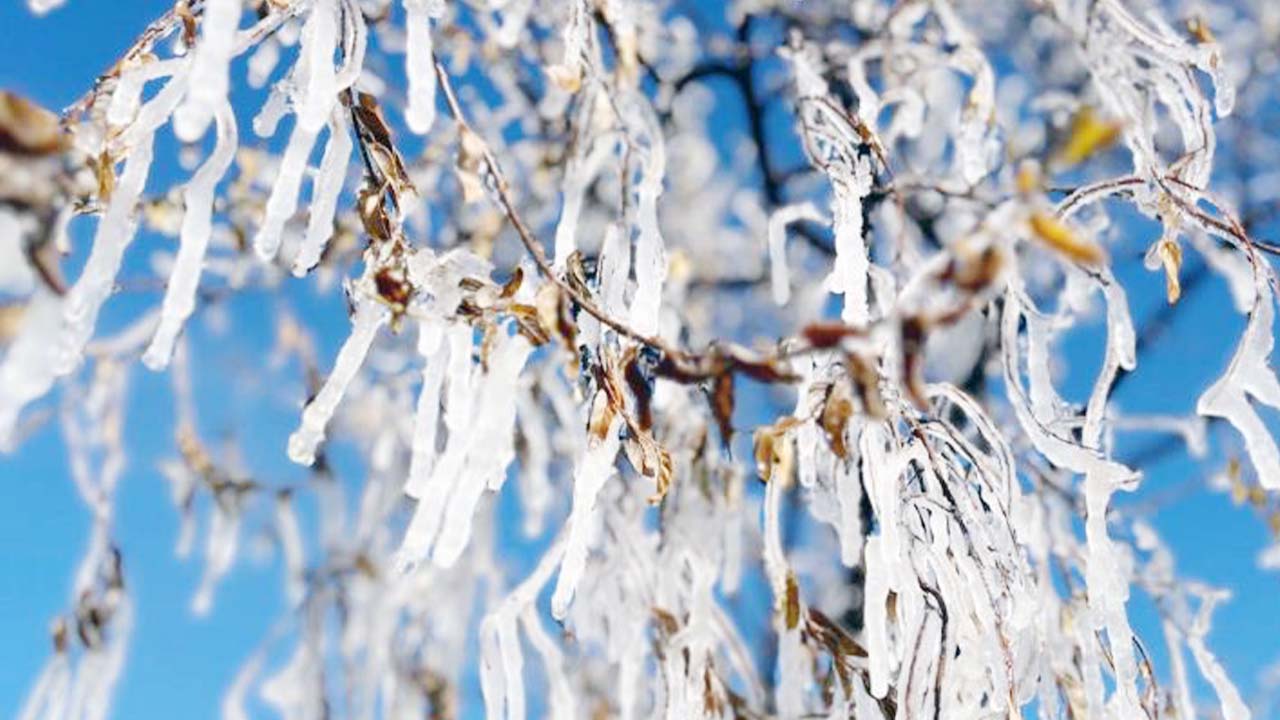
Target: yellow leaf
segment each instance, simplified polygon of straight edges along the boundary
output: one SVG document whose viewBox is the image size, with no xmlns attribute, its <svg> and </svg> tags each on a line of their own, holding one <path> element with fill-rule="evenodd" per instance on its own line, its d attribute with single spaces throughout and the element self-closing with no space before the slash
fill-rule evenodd
<svg viewBox="0 0 1280 720">
<path fill-rule="evenodd" d="M 1186 20 L 1186 28 L 1189 34 L 1199 43 L 1204 44 L 1215 42 L 1216 38 L 1208 24 L 1201 15 L 1193 15 Z"/>
<path fill-rule="evenodd" d="M 789 572 L 786 579 L 785 606 L 784 610 L 785 616 L 785 623 L 788 630 L 795 629 L 799 623 L 800 617 L 800 611 L 799 590 L 797 581 L 793 573 Z"/>
<path fill-rule="evenodd" d="M 1068 138 L 1058 150 L 1054 157 L 1055 164 L 1061 167 L 1074 165 L 1086 159 L 1095 153 L 1112 145 L 1119 139 L 1122 129 L 1121 123 L 1100 117 L 1094 109 L 1089 106 L 1083 106 L 1073 118 Z"/>
<path fill-rule="evenodd" d="M 1040 211 L 1032 212 L 1029 222 L 1034 235 L 1047 245 L 1073 261 L 1083 264 L 1095 266 L 1105 264 L 1106 254 L 1102 247 L 1092 240 L 1083 237 L 1075 230 L 1052 214 Z"/>
<path fill-rule="evenodd" d="M 1040 189 L 1043 185 L 1039 164 L 1033 161 L 1028 160 L 1020 163 L 1015 180 L 1018 192 L 1023 195 L 1028 195 Z"/>
<path fill-rule="evenodd" d="M 1182 262 L 1182 253 L 1181 246 L 1176 242 L 1163 237 L 1157 248 L 1158 253 L 1166 275 L 1166 286 L 1167 300 L 1170 305 L 1174 304 L 1179 300 L 1181 292 L 1179 277 L 1179 272 Z"/>
</svg>

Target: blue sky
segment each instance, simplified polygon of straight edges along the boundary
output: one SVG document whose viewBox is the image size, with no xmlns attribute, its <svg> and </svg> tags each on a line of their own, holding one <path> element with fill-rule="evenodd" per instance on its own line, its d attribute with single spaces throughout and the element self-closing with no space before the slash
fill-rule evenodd
<svg viewBox="0 0 1280 720">
<path fill-rule="evenodd" d="M 184 717 L 217 718 L 220 695 L 281 607 L 274 561 L 242 560 L 219 589 L 212 614 L 196 619 L 188 609 L 202 567 L 198 557 L 181 562 L 173 556 L 178 520 L 155 462 L 171 452 L 172 410 L 167 378 L 133 368 L 126 446 L 131 455 L 118 494 L 116 525 L 138 618 L 114 717 L 133 719 Z M 75 493 L 55 425 L 48 425 L 13 455 L 0 459 L 0 714 L 13 715 L 49 652 L 47 621 L 66 607 L 71 577 L 88 535 L 89 517 Z M 1210 644 L 1248 695 L 1259 670 L 1280 652 L 1280 613 L 1275 613 L 1278 578 L 1255 569 L 1255 555 L 1267 542 L 1263 524 L 1223 496 L 1193 489 L 1165 508 L 1154 523 L 1173 547 L 1183 575 L 1236 589 L 1235 598 L 1218 611 Z M 73 101 L 150 20 L 172 4 L 166 0 L 70 0 L 70 7 L 39 20 L 29 15 L 17 0 L 0 5 L 0 84 L 56 109 Z M 1121 407 L 1131 411 L 1188 412 L 1194 405 L 1196 394 L 1221 372 L 1243 326 L 1221 282 L 1212 281 L 1183 302 L 1170 327 L 1117 397 Z M 202 407 L 201 424 L 207 438 L 234 431 L 235 418 L 251 408 L 258 419 L 254 436 L 242 439 L 254 471 L 284 482 L 302 472 L 283 461 L 282 450 L 294 420 L 293 409 L 256 387 L 218 388 L 198 378 L 196 395 L 213 400 Z M 211 377 L 270 348 L 270 328 L 251 320 L 240 323 L 234 348 L 212 340 L 197 322 L 195 369 L 209 368 Z M 1138 324 L 1162 304 L 1163 277 L 1143 271 L 1137 259 L 1153 230 L 1135 222 L 1133 239 L 1115 250 Z M 347 327 L 339 299 L 294 286 L 307 321 L 319 331 L 321 364 L 327 364 Z M 1149 469 L 1143 493 L 1183 487 L 1199 470 L 1175 453 Z M 1095 331 L 1071 364 L 1062 392 L 1079 399 L 1092 376 L 1103 335 Z M 114 299 L 102 322 L 120 322 L 138 311 L 137 300 Z M 1151 610 L 1135 599 L 1134 623 L 1154 639 Z M 260 298 L 247 297 L 231 305 L 232 315 L 252 318 Z M 158 240 L 142 237 L 131 252 L 131 263 L 145 257 Z M 1212 438 L 1223 448 L 1239 447 L 1233 435 L 1219 427 Z M 170 185 L 182 176 L 161 168 L 151 187 Z M 1154 641 L 1149 648 L 1162 659 L 1163 645 Z M 1134 449 L 1152 438 L 1133 438 Z M 738 114 L 736 98 L 725 98 Z"/>
</svg>

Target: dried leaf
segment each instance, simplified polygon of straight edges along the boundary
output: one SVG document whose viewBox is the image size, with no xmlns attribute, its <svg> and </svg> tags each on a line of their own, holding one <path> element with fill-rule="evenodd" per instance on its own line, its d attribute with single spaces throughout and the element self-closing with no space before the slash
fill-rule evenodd
<svg viewBox="0 0 1280 720">
<path fill-rule="evenodd" d="M 464 203 L 470 204 L 485 198 L 485 188 L 481 173 L 484 158 L 488 148 L 482 138 L 465 125 L 459 123 L 458 128 L 460 143 L 455 168 L 462 191 Z"/>
<path fill-rule="evenodd" d="M 582 73 L 581 68 L 577 67 L 571 68 L 561 64 L 555 64 L 546 68 L 546 73 L 553 83 L 562 90 L 568 93 L 576 93 L 581 88 L 582 80 Z"/>
<path fill-rule="evenodd" d="M 63 132 L 57 115 L 22 97 L 7 91 L 0 90 L 0 151 L 22 156 L 45 156 L 61 153 L 70 147 L 69 137 Z"/>
<path fill-rule="evenodd" d="M 846 364 L 850 372 L 850 378 L 856 388 L 863 412 L 875 419 L 879 420 L 888 417 L 888 410 L 880 391 L 880 378 L 874 365 L 857 354 L 850 353 L 846 357 Z"/>
<path fill-rule="evenodd" d="M 605 391 L 601 390 L 596 392 L 592 402 L 590 418 L 588 424 L 588 434 L 597 440 L 603 440 L 607 435 L 615 414 L 615 407 L 608 397 Z"/>
<path fill-rule="evenodd" d="M 754 453 L 758 475 L 763 482 L 771 482 L 776 476 L 785 483 L 789 479 L 794 457 L 794 451 L 789 436 L 789 431 L 798 425 L 799 421 L 794 417 L 788 416 L 771 425 L 758 428 L 753 435 Z"/>
<path fill-rule="evenodd" d="M 732 435 L 732 416 L 735 402 L 734 389 L 734 375 L 730 372 L 726 372 L 719 375 L 714 379 L 711 403 L 713 414 L 715 418 L 720 432 L 723 445 L 728 448 Z"/>
<path fill-rule="evenodd" d="M 824 401 L 820 418 L 820 423 L 826 434 L 834 454 L 841 459 L 848 459 L 848 449 L 845 439 L 845 432 L 854 409 L 849 382 L 838 380 L 830 386 Z"/>
<path fill-rule="evenodd" d="M 809 324 L 802 329 L 802 335 L 813 348 L 829 348 L 838 345 L 845 337 L 856 336 L 864 336 L 866 331 L 840 322 L 828 321 L 822 321 Z"/>
<path fill-rule="evenodd" d="M 105 149 L 93 164 L 97 181 L 97 194 L 100 202 L 109 202 L 115 186 L 115 171 L 114 160 Z"/>
<path fill-rule="evenodd" d="M 1198 13 L 1187 18 L 1185 22 L 1185 26 L 1190 36 L 1199 43 L 1203 44 L 1207 44 L 1216 42 L 1216 38 L 1210 27 L 1204 18 Z"/>
</svg>

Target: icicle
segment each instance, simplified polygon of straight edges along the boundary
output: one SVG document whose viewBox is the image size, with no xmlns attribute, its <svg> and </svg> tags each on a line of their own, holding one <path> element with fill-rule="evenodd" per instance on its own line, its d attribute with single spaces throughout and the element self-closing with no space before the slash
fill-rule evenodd
<svg viewBox="0 0 1280 720">
<path fill-rule="evenodd" d="M 835 471 L 839 506 L 839 517 L 838 532 L 841 548 L 841 561 L 847 567 L 854 567 L 860 563 L 864 538 L 861 513 L 862 491 L 861 479 L 858 473 L 857 463 L 853 459 L 846 461 L 840 461 Z"/>
<path fill-rule="evenodd" d="M 1280 409 L 1280 383 L 1269 365 L 1274 343 L 1273 331 L 1274 309 L 1270 286 L 1261 276 L 1255 281 L 1256 300 L 1243 336 L 1228 369 L 1221 378 L 1208 388 L 1198 401 L 1197 414 L 1221 417 L 1229 421 L 1243 437 L 1252 464 L 1262 487 L 1272 490 L 1280 490 L 1280 450 L 1265 423 L 1248 400 L 1250 396 L 1266 406 Z"/>
<path fill-rule="evenodd" d="M 1217 603 L 1229 598 L 1229 593 L 1222 591 L 1202 593 L 1201 603 L 1187 636 L 1187 643 L 1198 668 L 1213 688 L 1219 700 L 1224 720 L 1249 720 L 1251 714 L 1237 689 L 1228 677 L 1223 667 L 1205 645 L 1204 640 L 1209 631 L 1212 612 Z"/>
<path fill-rule="evenodd" d="M 586 191 L 599 173 L 604 162 L 614 150 L 614 143 L 600 140 L 589 143 L 585 155 L 576 153 L 569 158 L 565 172 L 562 193 L 562 208 L 555 234 L 555 267 L 562 272 L 568 259 L 577 249 L 576 235 Z"/>
<path fill-rule="evenodd" d="M 143 190 L 152 160 L 152 139 L 149 135 L 130 154 L 120 181 L 114 191 L 108 208 L 99 223 L 90 254 L 80 277 L 64 300 L 64 331 L 53 370 L 58 375 L 68 374 L 82 362 L 82 351 L 93 332 L 99 311 L 111 293 L 123 259 L 124 251 L 132 240 L 135 229 L 135 208 Z"/>
<path fill-rule="evenodd" d="M 280 45 L 273 39 L 269 38 L 261 43 L 249 58 L 247 72 L 247 82 L 250 88 L 259 89 L 263 87 L 278 64 L 280 59 Z"/>
<path fill-rule="evenodd" d="M 605 312 L 614 317 L 620 317 L 626 313 L 625 295 L 631 263 L 631 247 L 622 229 L 616 224 L 610 224 L 606 229 L 599 260 L 599 293 Z"/>
<path fill-rule="evenodd" d="M 346 111 L 336 110 L 329 121 L 329 137 L 313 187 L 310 215 L 305 237 L 294 263 L 292 271 L 296 277 L 302 277 L 318 263 L 329 240 L 333 234 L 334 219 L 337 205 L 343 186 L 353 146 L 344 117 Z"/>
<path fill-rule="evenodd" d="M 300 186 L 316 137 L 328 118 L 338 91 L 338 83 L 333 63 L 333 54 L 338 42 L 338 20 L 333 0 L 319 0 L 313 5 L 302 33 L 301 54 L 296 74 L 300 76 L 301 95 L 297 100 L 297 122 L 282 158 L 275 183 L 269 196 L 261 225 L 254 239 L 255 252 L 265 261 L 271 260 L 278 252 L 284 227 L 296 211 Z"/>
<path fill-rule="evenodd" d="M 505 478 L 507 468 L 514 458 L 514 430 L 518 375 L 533 348 L 523 336 L 515 335 L 501 340 L 489 359 L 489 370 L 483 377 L 476 400 L 475 413 L 467 433 L 469 440 L 466 444 L 468 477 L 459 479 L 454 485 L 432 558 L 438 566 L 447 568 L 453 566 L 469 542 L 476 506 L 485 490 L 496 491 Z"/>
<path fill-rule="evenodd" d="M 302 93 L 297 103 L 298 122 L 301 127 L 312 133 L 318 132 L 328 119 L 330 110 L 336 98 L 338 80 L 333 63 L 333 56 L 338 43 L 338 11 L 335 0 L 315 0 L 302 33 L 300 62 L 304 64 L 305 69 Z"/>
<path fill-rule="evenodd" d="M 430 317 L 420 322 L 417 349 L 424 362 L 421 387 L 415 415 L 410 467 L 405 489 L 407 495 L 420 500 L 436 459 L 437 434 L 441 399 L 440 394 L 444 381 L 448 347 L 443 345 L 443 322 Z"/>
<path fill-rule="evenodd" d="M 259 257 L 265 262 L 274 258 L 280 247 L 284 227 L 296 211 L 300 186 L 317 133 L 305 128 L 299 123 L 292 134 L 281 162 L 276 181 L 268 198 L 262 223 L 254 239 L 254 247 Z"/>
<path fill-rule="evenodd" d="M 620 417 L 614 416 L 603 438 L 592 438 L 589 446 L 584 452 L 574 472 L 572 510 L 566 524 L 568 536 L 565 552 L 551 601 L 553 617 L 563 622 L 585 568 L 588 548 L 590 525 L 594 518 L 599 492 L 614 473 L 613 465 L 621 444 L 619 433 L 622 422 Z"/>
<path fill-rule="evenodd" d="M 300 426 L 290 437 L 288 443 L 288 455 L 293 462 L 310 466 L 315 460 L 315 454 L 324 437 L 325 428 L 350 384 L 359 370 L 382 325 L 388 321 L 388 310 L 374 301 L 358 298 L 352 330 L 339 352 L 332 371 L 319 392 L 303 411 Z"/>
<path fill-rule="evenodd" d="M 888 639 L 888 627 L 887 606 L 888 592 L 887 577 L 889 570 L 886 566 L 887 560 L 882 559 L 882 536 L 871 536 L 865 544 L 865 577 L 863 613 L 870 677 L 870 694 L 880 700 L 887 696 L 890 673 L 890 655 L 892 651 Z"/>
<path fill-rule="evenodd" d="M 296 606 L 302 600 L 305 591 L 304 576 L 304 550 L 298 521 L 291 497 L 287 493 L 277 496 L 275 524 L 285 569 L 285 596 L 291 605 Z"/>
<path fill-rule="evenodd" d="M 1136 681 L 1137 672 L 1133 644 L 1133 634 L 1124 609 L 1129 596 L 1129 585 L 1119 565 L 1120 560 L 1112 542 L 1108 536 L 1106 514 L 1110 498 L 1117 485 L 1117 479 L 1107 471 L 1095 469 L 1087 473 L 1084 484 L 1086 507 L 1086 541 L 1088 552 L 1086 567 L 1086 582 L 1089 606 L 1095 625 L 1106 629 L 1115 677 L 1116 696 L 1121 716 L 1136 717 L 1142 714 L 1137 692 Z"/>
<path fill-rule="evenodd" d="M 833 207 L 836 259 L 830 283 L 830 290 L 845 294 L 841 317 L 845 322 L 860 327 L 866 325 L 870 319 L 867 288 L 870 264 L 863 226 L 862 201 L 870 193 L 872 178 L 870 160 L 860 156 L 852 176 L 834 182 Z"/>
<path fill-rule="evenodd" d="M 52 386 L 55 376 L 53 369 L 62 318 L 62 304 L 56 295 L 40 286 L 27 305 L 17 337 L 10 347 L 0 368 L 0 449 L 11 451 L 17 440 L 15 436 L 20 412 L 25 405 L 44 395 Z"/>
<path fill-rule="evenodd" d="M 230 105 L 224 102 L 216 111 L 217 141 L 215 148 L 188 184 L 184 192 L 185 209 L 180 234 L 180 245 L 167 286 L 158 327 L 142 359 L 144 364 L 155 371 L 167 367 L 173 352 L 174 342 L 193 311 L 206 249 L 212 233 L 212 220 L 215 188 L 230 166 L 238 143 L 235 118 Z"/>
<path fill-rule="evenodd" d="M 199 586 L 192 602 L 192 612 L 199 616 L 207 615 L 212 606 L 213 594 L 219 581 L 231 567 L 237 551 L 240 520 L 238 511 L 226 509 L 215 503 L 212 513 L 205 548 L 205 565 Z"/>
<path fill-rule="evenodd" d="M 173 123 L 176 136 L 184 142 L 194 142 L 203 135 L 211 119 L 228 102 L 229 82 L 229 67 L 234 51 L 236 34 L 242 11 L 242 0 L 206 0 L 200 22 L 201 37 L 194 49 L 186 101 L 175 113 Z"/>
<path fill-rule="evenodd" d="M 446 447 L 435 463 L 425 481 L 414 482 L 419 501 L 405 534 L 396 561 L 399 568 L 404 570 L 416 563 L 431 547 L 440 529 L 446 504 L 462 473 L 471 444 L 470 425 L 473 419 L 472 327 L 459 323 L 450 326 L 446 331 L 447 355 L 443 360 L 447 379 L 444 398 L 445 424 L 448 434 Z"/>
<path fill-rule="evenodd" d="M 66 0 L 28 0 L 28 8 L 34 13 L 38 15 L 46 14 L 60 7 L 65 4 Z"/>
<path fill-rule="evenodd" d="M 271 137 L 275 134 L 280 120 L 288 110 L 289 104 L 288 94 L 277 85 L 272 88 L 266 100 L 253 119 L 252 124 L 253 131 L 256 136 L 266 139 Z"/>
<path fill-rule="evenodd" d="M 405 114 L 406 124 L 412 132 L 421 135 L 427 134 L 433 125 L 436 113 L 436 79 L 433 61 L 433 39 L 431 29 L 431 20 L 442 15 L 444 10 L 442 0 L 404 0 L 406 15 L 406 72 L 408 83 L 407 97 L 408 102 Z"/>
<path fill-rule="evenodd" d="M 650 105 L 633 99 L 627 106 L 635 116 L 629 120 L 637 126 L 631 132 L 642 133 L 648 142 L 647 155 L 643 163 L 637 191 L 638 203 L 636 218 L 638 233 L 636 240 L 634 262 L 636 289 L 631 306 L 631 320 L 635 329 L 643 334 L 652 335 L 658 332 L 663 285 L 667 275 L 667 261 L 664 242 L 659 228 L 657 202 L 662 192 L 666 168 L 666 153 L 661 128 Z"/>
<path fill-rule="evenodd" d="M 538 654 L 542 662 L 544 672 L 547 676 L 549 687 L 548 700 L 549 710 L 548 717 L 554 720 L 571 720 L 578 717 L 577 708 L 578 704 L 573 686 L 564 670 L 563 654 L 558 646 L 543 626 L 535 606 L 529 605 L 523 611 L 521 619 L 530 643 Z"/>
<path fill-rule="evenodd" d="M 523 659 L 517 634 L 516 617 L 503 614 L 496 629 L 499 645 L 503 674 L 506 681 L 506 707 L 508 720 L 523 720 L 526 716 L 526 707 L 523 677 Z M 1230 717 L 1226 720 L 1236 720 Z"/>
<path fill-rule="evenodd" d="M 809 202 L 804 202 L 780 207 L 771 214 L 768 221 L 767 243 L 771 267 L 771 286 L 773 301 L 780 306 L 785 305 L 790 297 L 790 283 L 786 252 L 786 227 L 792 223 L 803 220 L 821 223 L 824 219 L 816 206 Z"/>
<path fill-rule="evenodd" d="M 548 473 L 552 450 L 550 436 L 552 431 L 529 385 L 521 388 L 517 400 L 517 419 L 521 438 L 524 442 L 524 452 L 520 462 L 520 497 L 522 502 L 523 532 L 528 539 L 541 535 L 545 526 L 547 513 L 551 506 L 554 494 Z"/>
<path fill-rule="evenodd" d="M 62 649 L 56 651 L 41 673 L 28 696 L 18 715 L 18 720 L 59 720 L 68 717 L 66 706 L 69 697 L 72 678 L 71 663 L 66 651 Z"/>
<path fill-rule="evenodd" d="M 257 652 L 239 670 L 224 695 L 221 704 L 221 720 L 251 720 L 245 709 L 245 697 L 254 679 L 261 670 L 264 659 L 263 652 Z"/>
</svg>

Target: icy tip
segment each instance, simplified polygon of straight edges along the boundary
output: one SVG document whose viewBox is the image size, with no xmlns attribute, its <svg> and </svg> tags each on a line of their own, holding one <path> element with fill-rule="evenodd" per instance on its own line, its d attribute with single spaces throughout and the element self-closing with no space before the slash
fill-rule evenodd
<svg viewBox="0 0 1280 720">
<path fill-rule="evenodd" d="M 287 453 L 290 460 L 295 463 L 306 466 L 312 466 L 315 461 L 315 443 L 301 431 L 291 434 L 288 442 Z"/>
</svg>

